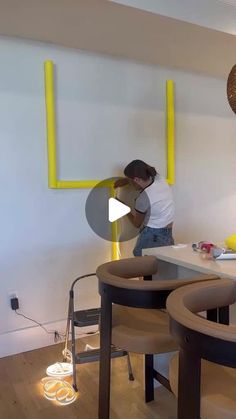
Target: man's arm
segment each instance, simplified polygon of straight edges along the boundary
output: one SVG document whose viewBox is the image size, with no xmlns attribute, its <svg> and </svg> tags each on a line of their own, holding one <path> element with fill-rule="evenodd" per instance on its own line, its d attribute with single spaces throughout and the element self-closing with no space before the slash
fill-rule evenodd
<svg viewBox="0 0 236 419">
<path fill-rule="evenodd" d="M 129 184 L 130 183 L 128 178 L 119 178 L 121 179 L 117 179 L 114 184 L 115 189 L 116 188 L 125 186 Z"/>
<path fill-rule="evenodd" d="M 145 217 L 145 213 L 141 213 L 134 210 L 134 214 L 131 213 L 127 214 L 127 216 L 130 222 L 137 228 L 138 228 L 143 224 Z"/>
</svg>

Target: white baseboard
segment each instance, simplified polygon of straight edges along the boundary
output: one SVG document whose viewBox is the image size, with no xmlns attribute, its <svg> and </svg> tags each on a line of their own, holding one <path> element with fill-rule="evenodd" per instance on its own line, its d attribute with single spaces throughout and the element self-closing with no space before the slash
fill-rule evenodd
<svg viewBox="0 0 236 419">
<path fill-rule="evenodd" d="M 6 333 L 0 335 L 0 358 L 44 347 L 49 346 L 55 344 L 53 334 L 47 334 L 41 327 L 35 326 L 30 327 Z M 65 333 L 66 327 L 66 319 L 60 321 L 44 325 L 48 330 L 56 330 L 63 334 Z M 98 326 L 87 326 L 89 327 L 76 328 L 76 338 L 80 338 L 85 337 L 88 332 L 96 331 Z"/>
</svg>

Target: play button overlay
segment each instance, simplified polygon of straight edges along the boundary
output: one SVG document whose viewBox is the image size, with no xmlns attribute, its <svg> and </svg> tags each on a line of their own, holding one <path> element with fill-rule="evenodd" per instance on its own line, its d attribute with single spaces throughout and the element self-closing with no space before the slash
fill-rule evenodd
<svg viewBox="0 0 236 419">
<path fill-rule="evenodd" d="M 118 200 L 114 198 L 109 198 L 109 208 L 108 217 L 110 222 L 114 222 L 131 212 L 131 208 Z"/>
<path fill-rule="evenodd" d="M 89 225 L 95 234 L 104 239 L 112 242 L 114 239 L 114 235 L 112 236 L 113 227 L 117 224 L 117 239 L 114 241 L 123 242 L 133 239 L 139 234 L 139 230 L 133 226 L 126 215 L 132 212 L 132 208 L 134 208 L 135 203 L 135 199 L 139 196 L 140 192 L 129 186 L 122 188 L 118 188 L 115 190 L 116 196 L 111 195 L 111 189 L 109 186 L 119 179 L 118 177 L 105 179 L 100 182 L 92 189 L 90 191 L 87 198 L 85 208 L 86 218 Z"/>
</svg>

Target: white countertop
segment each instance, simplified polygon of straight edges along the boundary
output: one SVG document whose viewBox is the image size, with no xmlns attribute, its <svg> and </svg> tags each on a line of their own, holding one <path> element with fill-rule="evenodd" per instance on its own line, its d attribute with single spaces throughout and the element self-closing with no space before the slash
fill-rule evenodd
<svg viewBox="0 0 236 419">
<path fill-rule="evenodd" d="M 236 260 L 210 260 L 206 258 L 207 256 L 206 254 L 200 253 L 192 250 L 191 244 L 189 244 L 185 247 L 177 247 L 169 246 L 153 248 L 145 249 L 143 251 L 143 255 L 154 255 L 158 259 L 180 266 L 193 270 L 204 273 L 209 273 L 213 274 L 218 275 L 223 278 L 230 278 L 236 280 Z"/>
</svg>

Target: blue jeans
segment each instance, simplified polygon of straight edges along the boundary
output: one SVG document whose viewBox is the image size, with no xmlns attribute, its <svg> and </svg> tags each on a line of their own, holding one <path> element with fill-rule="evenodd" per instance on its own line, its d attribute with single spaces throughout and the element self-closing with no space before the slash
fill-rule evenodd
<svg viewBox="0 0 236 419">
<path fill-rule="evenodd" d="M 141 230 L 134 249 L 133 252 L 134 256 L 142 256 L 142 249 L 159 247 L 173 245 L 174 241 L 172 235 L 172 228 L 153 228 L 145 226 L 142 230 Z"/>
</svg>

